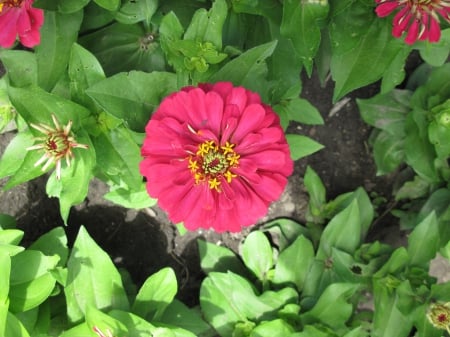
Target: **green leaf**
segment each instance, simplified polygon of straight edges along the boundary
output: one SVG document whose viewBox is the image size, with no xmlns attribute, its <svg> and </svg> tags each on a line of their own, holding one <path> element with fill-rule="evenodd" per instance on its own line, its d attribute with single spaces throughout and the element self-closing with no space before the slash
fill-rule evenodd
<svg viewBox="0 0 450 337">
<path fill-rule="evenodd" d="M 82 11 L 78 11 L 71 14 L 64 14 L 52 11 L 45 11 L 44 24 L 40 30 L 41 38 L 40 44 L 35 48 L 38 68 L 38 82 L 41 87 L 47 91 L 51 91 L 62 76 L 66 69 L 69 61 L 70 53 L 67 52 L 76 40 L 78 35 L 78 31 L 83 17 Z M 78 3 L 80 1 L 71 1 Z"/>
<path fill-rule="evenodd" d="M 142 183 L 140 190 L 131 190 L 123 188 L 115 188 L 111 190 L 103 196 L 103 198 L 121 206 L 126 208 L 135 209 L 141 209 L 151 207 L 155 205 L 157 201 L 149 196 L 144 183 Z"/>
<path fill-rule="evenodd" d="M 188 307 L 182 302 L 178 300 L 174 299 L 168 306 L 160 318 L 160 322 L 185 329 L 190 331 L 197 336 L 207 335 L 208 332 L 213 329 L 203 320 L 201 313 L 194 308 L 192 309 Z"/>
<path fill-rule="evenodd" d="M 385 131 L 381 131 L 375 138 L 373 145 L 373 154 L 374 160 L 376 164 L 377 170 L 377 175 L 382 175 L 387 174 L 392 172 L 399 167 L 399 165 L 403 163 L 405 159 L 405 139 L 396 135 L 392 135 Z"/>
<path fill-rule="evenodd" d="M 314 218 L 318 218 L 321 222 L 323 208 L 326 203 L 326 191 L 322 181 L 315 171 L 308 165 L 304 176 L 304 184 L 307 191 L 309 195 L 308 210 L 313 217 Z"/>
<path fill-rule="evenodd" d="M 173 300 L 177 291 L 177 281 L 175 273 L 170 267 L 166 267 L 151 276 L 144 282 L 137 295 L 134 303 L 132 307 L 132 312 L 151 321 L 156 320 L 158 321 L 168 306 Z"/>
<path fill-rule="evenodd" d="M 211 42 L 218 50 L 222 50 L 222 30 L 228 11 L 226 0 L 215 0 L 208 12 L 206 9 L 200 9 L 195 12 L 193 16 L 190 24 L 187 28 L 184 37 L 185 40 L 189 40 L 207 42 Z"/>
<path fill-rule="evenodd" d="M 325 259 L 327 257 L 331 255 L 331 248 L 337 248 L 351 254 L 358 248 L 361 242 L 361 237 L 362 227 L 359 208 L 357 200 L 353 200 L 350 205 L 333 217 L 325 228 L 320 239 L 319 249 L 318 247 L 317 257 Z"/>
<path fill-rule="evenodd" d="M 251 331 L 250 337 L 284 337 L 288 336 L 295 331 L 293 327 L 285 321 L 281 319 L 277 319 L 275 320 L 263 322 L 256 327 L 256 328 Z"/>
<path fill-rule="evenodd" d="M 291 219 L 287 218 L 278 218 L 267 223 L 260 229 L 270 232 L 277 245 L 280 250 L 284 250 L 285 249 L 296 240 L 299 236 L 303 235 L 309 238 L 309 230 L 305 227 L 299 223 Z"/>
<path fill-rule="evenodd" d="M 405 139 L 405 147 L 404 145 L 406 160 L 407 164 L 411 166 L 417 174 L 430 183 L 439 182 L 440 179 L 434 166 L 434 160 L 436 155 L 433 147 L 426 138 L 420 134 L 420 131 L 418 126 L 414 120 L 412 115 L 409 115 L 406 121 L 406 131 L 407 135 Z"/>
<path fill-rule="evenodd" d="M 294 284 L 299 292 L 302 290 L 306 277 L 315 254 L 314 248 L 310 240 L 301 235 L 289 246 L 281 252 L 276 262 L 274 274 L 272 281 L 275 284 L 279 285 Z"/>
<path fill-rule="evenodd" d="M 434 67 L 438 67 L 443 65 L 447 61 L 450 51 L 450 29 L 443 29 L 441 32 L 441 37 L 437 43 L 430 43 L 427 41 L 420 42 L 415 44 L 415 46 L 419 51 L 421 57 L 425 62 Z"/>
<path fill-rule="evenodd" d="M 412 181 L 408 181 L 403 184 L 395 193 L 395 200 L 410 199 L 415 199 L 419 198 L 424 197 L 429 194 L 431 185 L 421 177 L 416 175 Z"/>
<path fill-rule="evenodd" d="M 272 248 L 268 239 L 265 234 L 259 231 L 252 231 L 247 237 L 241 247 L 241 255 L 243 260 L 245 264 L 256 276 L 259 280 L 264 281 L 267 279 L 267 275 L 268 271 L 272 268 L 273 264 L 273 253 Z"/>
<path fill-rule="evenodd" d="M 335 17 L 336 23 L 331 26 L 337 29 L 343 27 L 350 35 L 337 36 L 332 31 L 332 46 L 331 71 L 332 76 L 336 83 L 333 97 L 333 101 L 337 101 L 346 94 L 356 89 L 374 82 L 381 78 L 387 69 L 404 47 L 404 43 L 392 38 L 391 33 L 392 26 L 389 20 L 381 20 L 372 13 L 374 9 L 361 3 L 357 6 L 353 5 L 347 10 Z M 361 13 L 361 17 L 353 18 L 352 14 L 357 8 Z M 352 34 L 355 36 L 350 45 L 346 42 Z"/>
<path fill-rule="evenodd" d="M 22 230 L 14 229 L 5 229 L 0 231 L 0 244 L 3 244 L 18 245 L 21 241 L 23 237 L 24 233 Z"/>
<path fill-rule="evenodd" d="M 340 283 L 333 283 L 326 288 L 319 298 L 317 302 L 311 310 L 305 313 L 302 317 L 303 321 L 307 323 L 317 320 L 335 329 L 343 328 L 353 312 L 353 308 L 352 304 L 348 303 L 348 299 L 357 291 L 361 288 L 358 284 Z"/>
<path fill-rule="evenodd" d="M 94 327 L 105 333 L 109 330 L 113 336 L 118 336 L 127 335 L 128 331 L 127 327 L 123 323 L 116 319 L 106 314 L 99 310 L 94 307 L 88 307 L 86 313 L 86 322 L 92 331 Z"/>
<path fill-rule="evenodd" d="M 9 298 L 10 300 L 10 310 L 15 313 L 27 311 L 40 305 L 51 295 L 54 289 L 56 281 L 50 273 L 46 273 L 41 276 L 39 276 L 27 282 L 15 284 L 11 282 Z"/>
<path fill-rule="evenodd" d="M 314 153 L 324 148 L 324 146 L 306 136 L 295 134 L 286 134 L 286 138 L 290 148 L 291 154 L 291 158 L 294 160 L 298 160 Z"/>
<path fill-rule="evenodd" d="M 108 113 L 125 121 L 126 125 L 135 131 L 143 132 L 151 114 L 160 103 L 162 99 L 170 93 L 176 90 L 176 75 L 171 73 L 159 72 L 146 73 L 137 71 L 133 71 L 128 73 L 120 73 L 95 84 L 85 92 L 92 98 Z"/>
<path fill-rule="evenodd" d="M 228 248 L 202 240 L 197 240 L 199 250 L 201 269 L 207 274 L 211 272 L 224 272 L 231 271 L 242 276 L 246 276 L 246 270 L 240 259 L 236 255 L 235 253 Z"/>
<path fill-rule="evenodd" d="M 37 84 L 37 66 L 36 55 L 33 53 L 28 51 L 5 49 L 0 49 L 0 59 L 7 73 L 11 85 L 17 87 L 25 87 L 30 85 Z"/>
<path fill-rule="evenodd" d="M 281 110 L 285 112 L 290 120 L 309 125 L 321 125 L 325 123 L 319 111 L 310 102 L 305 99 L 299 98 L 294 98 L 281 103 L 275 106 L 274 110 L 278 112 Z"/>
<path fill-rule="evenodd" d="M 9 312 L 7 314 L 6 320 L 5 335 L 3 336 L 15 336 L 26 337 L 30 337 L 29 333 L 27 331 L 21 322 L 17 319 L 15 315 Z"/>
<path fill-rule="evenodd" d="M 148 25 L 150 24 L 152 17 L 158 8 L 158 0 L 145 0 L 141 1 L 127 0 L 121 7 L 119 11 L 115 15 L 115 19 L 119 22 L 125 24 L 132 24 L 143 21 Z"/>
<path fill-rule="evenodd" d="M 4 230 L 5 229 L 15 229 L 17 224 L 15 218 L 9 215 L 0 213 L 0 229 Z"/>
<path fill-rule="evenodd" d="M 400 138 L 405 135 L 404 125 L 405 125 L 406 114 L 411 110 L 410 105 L 410 101 L 412 93 L 408 90 L 401 90 L 397 89 L 385 94 L 380 94 L 368 99 L 357 99 L 356 101 L 361 114 L 361 116 L 366 123 L 372 126 L 383 130 L 394 136 Z"/>
<path fill-rule="evenodd" d="M 105 75 L 100 64 L 93 54 L 75 42 L 72 47 L 70 55 L 68 73 L 70 80 L 71 99 L 76 102 L 87 107 L 92 111 L 99 109 L 97 107 L 90 97 L 86 95 L 85 90 L 96 83 L 106 78 Z"/>
<path fill-rule="evenodd" d="M 427 267 L 431 259 L 434 258 L 440 247 L 440 234 L 438 222 L 435 213 L 432 212 L 419 224 L 416 227 L 408 237 L 408 248 L 407 248 L 409 257 L 410 265 L 421 267 Z"/>
<path fill-rule="evenodd" d="M 110 11 L 114 11 L 118 10 L 121 4 L 121 1 L 119 0 L 94 0 L 94 2 L 103 8 Z"/>
<path fill-rule="evenodd" d="M 59 256 L 46 256 L 41 252 L 27 249 L 27 250 L 20 253 L 12 257 L 12 261 L 11 259 L 12 266 L 10 278 L 11 285 L 15 285 L 31 281 L 48 273 L 48 271 L 55 268 L 59 260 Z"/>
<path fill-rule="evenodd" d="M 223 273 L 211 272 L 208 276 L 202 283 L 200 290 L 200 305 L 206 319 L 217 331 L 222 336 L 231 336 L 233 332 L 236 322 L 247 322 L 249 318 L 254 317 L 258 314 L 273 310 L 273 308 L 258 300 L 252 284 L 245 279 L 231 272 Z"/>
<path fill-rule="evenodd" d="M 265 80 L 267 73 L 267 65 L 264 61 L 271 56 L 274 51 L 278 41 L 273 41 L 252 48 L 246 51 L 239 56 L 228 62 L 208 79 L 208 82 L 230 81 L 237 86 L 243 86 L 248 89 L 259 93 L 264 101 L 268 96 L 268 88 Z"/>
<path fill-rule="evenodd" d="M 447 127 L 440 124 L 434 120 L 429 123 L 428 128 L 428 136 L 430 141 L 434 146 L 437 156 L 446 160 L 450 155 L 450 145 L 448 141 L 450 138 L 450 128 Z"/>
<path fill-rule="evenodd" d="M 328 16 L 329 6 L 327 1 L 323 2 L 302 2 L 291 0 L 283 1 L 283 17 L 280 29 L 283 36 L 292 40 L 295 49 L 297 53 L 304 65 L 308 74 L 311 75 L 312 71 L 313 59 L 319 48 L 321 39 L 320 22 L 325 20 Z"/>
<path fill-rule="evenodd" d="M 48 256 L 55 255 L 59 256 L 58 266 L 65 267 L 69 252 L 67 245 L 67 238 L 64 229 L 61 227 L 56 227 L 45 234 L 41 236 L 28 247 L 28 249 L 39 251 Z"/>
<path fill-rule="evenodd" d="M 27 153 L 26 149 L 34 144 L 34 137 L 30 132 L 26 131 L 22 131 L 17 134 L 8 145 L 4 151 L 0 161 L 0 177 L 4 178 L 12 175 L 18 171 L 23 163 L 25 159 Z"/>
<path fill-rule="evenodd" d="M 0 252 L 0 265 L 2 272 L 0 275 L 0 332 L 4 331 L 4 319 L 2 319 L 4 313 L 3 309 L 6 304 L 6 310 L 7 312 L 8 298 L 10 283 L 11 259 L 9 255 L 4 252 Z"/>
<path fill-rule="evenodd" d="M 122 284 L 121 277 L 107 253 L 102 250 L 89 235 L 84 227 L 81 226 L 67 264 L 68 271 L 67 280 L 67 285 L 64 290 L 67 303 L 67 314 L 70 321 L 75 322 L 82 320 L 88 307 L 92 306 L 100 310 L 117 309 L 128 310 L 129 306 L 128 300 Z"/>
</svg>

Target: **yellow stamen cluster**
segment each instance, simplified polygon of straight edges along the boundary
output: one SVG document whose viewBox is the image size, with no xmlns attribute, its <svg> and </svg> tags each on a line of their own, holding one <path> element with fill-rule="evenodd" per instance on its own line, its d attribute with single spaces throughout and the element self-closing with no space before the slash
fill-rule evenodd
<svg viewBox="0 0 450 337">
<path fill-rule="evenodd" d="M 9 8 L 12 7 L 20 7 L 23 0 L 0 0 L 0 14 L 3 9 L 3 7 Z"/>
<path fill-rule="evenodd" d="M 237 167 L 239 163 L 240 156 L 234 150 L 235 144 L 229 143 L 228 141 L 222 146 L 217 145 L 215 141 L 206 141 L 198 145 L 196 153 L 188 157 L 188 168 L 193 175 L 196 184 L 207 182 L 210 189 L 220 192 L 221 190 L 221 182 L 223 177 L 227 183 L 231 183 L 232 179 L 238 176 L 229 169 Z"/>
</svg>

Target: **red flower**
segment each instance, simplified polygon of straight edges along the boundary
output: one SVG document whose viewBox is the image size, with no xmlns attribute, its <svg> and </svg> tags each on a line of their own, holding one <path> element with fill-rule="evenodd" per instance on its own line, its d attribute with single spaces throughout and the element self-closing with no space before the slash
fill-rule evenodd
<svg viewBox="0 0 450 337">
<path fill-rule="evenodd" d="M 439 15 L 450 23 L 450 0 L 376 0 L 377 4 L 376 12 L 379 17 L 384 17 L 399 9 L 393 20 L 393 26 L 392 35 L 398 38 L 405 32 L 408 32 L 404 41 L 408 44 L 412 44 L 418 40 L 427 40 L 430 42 L 438 42 L 440 38 L 441 34 Z"/>
<path fill-rule="evenodd" d="M 40 34 L 39 30 L 43 24 L 44 18 L 44 14 L 42 9 L 32 8 L 33 0 L 0 0 L 0 47 L 8 48 L 12 46 L 16 40 L 17 35 L 22 44 L 27 47 L 34 47 L 40 43 Z"/>
<path fill-rule="evenodd" d="M 146 136 L 142 149 L 143 160 L 140 166 L 141 173 L 147 178 L 147 190 L 151 197 L 158 198 L 159 206 L 168 212 L 169 217 L 174 223 L 183 222 L 187 229 L 212 228 L 218 232 L 228 231 L 235 232 L 240 231 L 241 227 L 251 225 L 266 214 L 270 203 L 279 198 L 287 182 L 287 177 L 294 171 L 287 142 L 277 116 L 270 107 L 262 103 L 259 95 L 242 87 L 235 87 L 226 81 L 214 84 L 205 84 L 198 87 L 188 87 L 165 98 L 146 126 Z"/>
</svg>

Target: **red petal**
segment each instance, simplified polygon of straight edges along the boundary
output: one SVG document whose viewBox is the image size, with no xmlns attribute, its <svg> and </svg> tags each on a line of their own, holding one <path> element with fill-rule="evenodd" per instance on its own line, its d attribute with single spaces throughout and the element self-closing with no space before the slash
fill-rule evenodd
<svg viewBox="0 0 450 337">
<path fill-rule="evenodd" d="M 379 17 L 383 17 L 387 16 L 392 13 L 395 9 L 399 8 L 399 6 L 398 2 L 394 1 L 396 2 L 385 2 L 378 5 L 376 9 L 376 13 Z"/>
</svg>

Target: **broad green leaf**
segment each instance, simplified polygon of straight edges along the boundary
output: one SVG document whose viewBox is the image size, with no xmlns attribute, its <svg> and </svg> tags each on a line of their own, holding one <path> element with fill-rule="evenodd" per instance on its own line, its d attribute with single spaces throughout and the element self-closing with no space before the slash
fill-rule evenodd
<svg viewBox="0 0 450 337">
<path fill-rule="evenodd" d="M 9 215 L 0 213 L 0 229 L 4 230 L 5 229 L 15 229 L 16 227 L 16 222 L 15 218 Z"/>
<path fill-rule="evenodd" d="M 172 268 L 166 267 L 147 278 L 147 279 L 139 290 L 132 307 L 132 312 L 151 321 L 155 320 L 158 321 L 167 307 L 173 300 L 176 294 L 178 286 L 176 276 Z"/>
<path fill-rule="evenodd" d="M 281 251 L 285 249 L 296 240 L 299 236 L 303 235 L 308 238 L 311 236 L 308 229 L 299 223 L 291 219 L 287 218 L 280 218 L 271 221 L 265 224 L 260 230 L 268 231 L 272 235 L 272 239 L 276 244 Z"/>
<path fill-rule="evenodd" d="M 9 255 L 6 252 L 0 251 L 0 269 L 3 271 L 0 275 L 0 335 L 6 336 L 5 334 L 5 330 L 7 322 L 7 318 L 9 306 L 9 301 L 8 296 L 10 288 L 10 284 L 9 279 L 10 279 L 11 259 Z"/>
<path fill-rule="evenodd" d="M 64 222 L 67 223 L 71 207 L 80 203 L 83 202 L 87 195 L 90 181 L 92 177 L 95 164 L 95 159 L 94 148 L 90 142 L 89 138 L 80 136 L 76 139 L 82 144 L 90 145 L 88 149 L 81 148 L 72 150 L 74 155 L 74 159 L 70 167 L 65 166 L 64 162 L 61 172 L 61 179 L 57 180 L 55 171 L 47 181 L 46 191 L 49 196 L 59 198 L 60 210 L 61 216 Z"/>
<path fill-rule="evenodd" d="M 213 329 L 203 320 L 201 312 L 192 308 L 187 307 L 184 303 L 176 299 L 174 299 L 168 306 L 160 318 L 160 322 L 185 329 L 192 332 L 197 336 L 205 335 Z"/>
<path fill-rule="evenodd" d="M 231 271 L 242 276 L 246 276 L 246 270 L 244 266 L 241 261 L 233 251 L 226 247 L 217 245 L 203 240 L 197 240 L 199 250 L 201 269 L 207 274 L 211 272 L 224 272 Z"/>
<path fill-rule="evenodd" d="M 64 229 L 61 227 L 56 227 L 45 234 L 41 236 L 28 247 L 28 249 L 39 251 L 48 256 L 55 255 L 59 256 L 58 266 L 65 267 L 69 252 L 67 245 L 67 238 Z"/>
<path fill-rule="evenodd" d="M 98 110 L 91 98 L 86 95 L 85 90 L 96 83 L 106 78 L 105 75 L 100 64 L 93 54 L 75 42 L 72 46 L 70 55 L 68 73 L 70 80 L 71 99 L 75 102 L 87 107 L 92 111 Z"/>
<path fill-rule="evenodd" d="M 275 320 L 263 322 L 256 327 L 256 328 L 251 331 L 250 337 L 284 337 L 288 336 L 295 331 L 293 327 L 285 321 L 281 319 L 277 319 Z"/>
<path fill-rule="evenodd" d="M 344 25 L 351 33 L 357 35 L 354 45 L 350 50 L 342 40 L 333 40 L 333 46 L 331 64 L 331 73 L 333 78 L 336 83 L 333 97 L 333 101 L 337 101 L 346 94 L 356 89 L 374 82 L 382 77 L 386 69 L 395 59 L 398 54 L 402 50 L 404 43 L 392 38 L 391 33 L 392 26 L 389 20 L 381 20 L 373 14 L 373 9 L 366 5 L 366 16 L 363 23 L 365 32 L 359 33 L 361 22 L 357 20 L 350 19 Z M 349 13 L 343 13 L 344 16 Z"/>
<path fill-rule="evenodd" d="M 128 73 L 120 73 L 95 84 L 86 91 L 88 95 L 94 99 L 106 112 L 125 121 L 128 127 L 135 131 L 142 132 L 149 119 L 151 114 L 160 103 L 162 99 L 170 93 L 176 90 L 176 75 L 171 73 L 159 72 L 146 73 L 137 71 L 133 71 Z"/>
<path fill-rule="evenodd" d="M 36 55 L 33 53 L 28 51 L 7 49 L 0 49 L 0 59 L 5 69 L 11 85 L 17 87 L 25 87 L 30 85 L 37 84 L 37 66 Z"/>
<path fill-rule="evenodd" d="M 211 42 L 218 50 L 222 50 L 222 28 L 226 19 L 228 10 L 226 0 L 217 0 L 213 2 L 212 6 L 208 11 L 205 9 L 200 9 L 195 12 L 192 18 L 190 25 L 188 26 L 184 35 L 184 39 L 189 40 L 207 42 Z"/>
<path fill-rule="evenodd" d="M 138 22 L 143 21 L 148 25 L 150 25 L 151 20 L 158 7 L 158 0 L 145 0 L 141 1 L 127 0 L 120 8 L 120 9 L 115 15 L 115 19 L 119 22 L 125 24 L 133 24 Z"/>
<path fill-rule="evenodd" d="M 383 75 L 380 92 L 382 94 L 390 92 L 393 90 L 404 81 L 406 75 L 405 66 L 407 59 L 411 52 L 410 48 L 402 48 L 385 70 Z"/>
<path fill-rule="evenodd" d="M 419 176 L 417 174 L 412 181 L 408 181 L 403 184 L 395 193 L 395 200 L 410 199 L 415 199 L 423 197 L 430 193 L 430 189 L 431 187 L 429 183 Z"/>
<path fill-rule="evenodd" d="M 404 127 L 406 115 L 411 109 L 410 106 L 411 91 L 397 89 L 387 93 L 374 96 L 368 99 L 357 99 L 356 101 L 362 117 L 365 122 L 370 125 L 383 130 L 394 136 L 401 137 L 405 135 Z"/>
<path fill-rule="evenodd" d="M 352 304 L 348 303 L 349 298 L 361 287 L 357 284 L 341 283 L 333 283 L 325 289 L 312 309 L 304 314 L 302 316 L 303 321 L 307 323 L 317 320 L 335 329 L 343 328 L 353 312 L 353 308 Z"/>
<path fill-rule="evenodd" d="M 62 334 L 58 337 L 93 337 L 93 332 L 86 322 L 77 325 L 73 327 L 62 332 Z"/>
<path fill-rule="evenodd" d="M 272 248 L 268 239 L 264 233 L 260 231 L 254 231 L 249 234 L 240 248 L 241 252 L 240 253 L 244 262 L 248 269 L 252 271 L 259 280 L 263 281 L 267 280 L 267 274 L 269 270 L 273 267 L 273 253 Z"/>
<path fill-rule="evenodd" d="M 127 335 L 128 331 L 127 327 L 123 323 L 116 319 L 106 314 L 99 310 L 94 307 L 88 307 L 86 313 L 86 322 L 92 331 L 95 327 L 106 334 L 107 331 L 109 330 L 113 336 L 118 336 Z"/>
<path fill-rule="evenodd" d="M 287 0 L 283 2 L 283 17 L 280 29 L 283 36 L 292 40 L 294 48 L 305 67 L 309 76 L 312 72 L 313 59 L 317 52 L 321 41 L 321 22 L 325 20 L 328 16 L 329 6 L 327 1 L 321 2 L 311 2 L 303 1 Z"/>
<path fill-rule="evenodd" d="M 427 41 L 420 42 L 415 44 L 415 46 L 419 51 L 421 58 L 427 63 L 434 67 L 438 67 L 443 65 L 448 59 L 450 51 L 450 29 L 443 29 L 441 32 L 441 37 L 437 43 L 431 43 Z"/>
<path fill-rule="evenodd" d="M 332 218 L 325 228 L 320 239 L 319 249 L 318 247 L 317 257 L 325 259 L 326 257 L 330 256 L 332 248 L 336 248 L 351 254 L 358 248 L 361 242 L 361 237 L 362 227 L 359 208 L 357 200 L 353 200 L 349 206 Z"/>
<path fill-rule="evenodd" d="M 84 8 L 91 0 L 34 0 L 33 6 L 44 9 L 54 11 L 58 11 L 62 13 L 71 13 L 76 12 Z"/>
<path fill-rule="evenodd" d="M 18 171 L 22 164 L 24 160 L 27 153 L 26 148 L 27 148 L 33 145 L 35 141 L 33 135 L 28 131 L 22 131 L 17 134 L 8 145 L 4 151 L 0 161 L 0 177 L 7 177 L 12 175 Z"/>
<path fill-rule="evenodd" d="M 305 325 L 301 332 L 299 332 L 288 335 L 288 337 L 330 337 L 330 334 L 326 331 L 320 330 L 318 326 L 312 325 Z"/>
<path fill-rule="evenodd" d="M 391 336 L 408 337 L 412 327 L 412 319 L 408 316 L 405 315 L 400 312 L 397 306 L 398 302 L 398 298 L 394 292 L 393 294 L 392 286 L 386 283 L 386 279 L 374 280 L 374 310 L 372 334 L 374 336 Z"/>
<path fill-rule="evenodd" d="M 23 237 L 24 233 L 22 230 L 14 229 L 5 229 L 0 231 L 0 244 L 3 244 L 18 245 L 21 241 Z"/>
<path fill-rule="evenodd" d="M 285 111 L 289 119 L 297 122 L 309 125 L 321 125 L 325 123 L 317 108 L 313 106 L 310 102 L 305 99 L 299 98 L 295 98 L 282 102 L 274 107 L 274 110 L 278 112 L 281 110 Z"/>
<path fill-rule="evenodd" d="M 124 127 L 119 127 L 112 130 L 107 133 L 103 133 L 94 139 L 95 148 L 97 149 L 96 156 L 98 170 L 110 180 L 118 186 L 126 188 L 131 192 L 143 191 L 142 177 L 139 171 L 139 164 L 142 159 L 139 147 L 136 142 L 132 137 L 130 130 Z"/>
<path fill-rule="evenodd" d="M 9 295 L 11 312 L 23 312 L 36 307 L 43 303 L 52 293 L 54 289 L 56 281 L 50 273 L 46 273 L 26 282 L 13 284 L 12 279 L 11 282 L 10 291 Z M 12 267 L 14 267 L 13 263 Z"/>
<path fill-rule="evenodd" d="M 265 80 L 267 73 L 267 65 L 264 61 L 271 56 L 274 51 L 278 41 L 273 41 L 271 42 L 254 47 L 246 51 L 239 56 L 228 62 L 208 79 L 208 82 L 230 81 L 237 86 L 243 86 L 248 89 L 258 92 L 264 101 L 268 96 L 268 88 Z"/>
<path fill-rule="evenodd" d="M 291 154 L 291 158 L 294 160 L 298 160 L 314 153 L 325 147 L 317 142 L 306 136 L 295 134 L 286 134 L 286 138 L 290 148 Z"/>
<path fill-rule="evenodd" d="M 82 120 L 90 116 L 90 111 L 84 107 L 58 95 L 49 93 L 39 88 L 26 89 L 10 88 L 9 91 L 11 101 L 18 112 L 27 122 L 36 124 L 43 123 L 50 127 L 54 127 L 51 115 L 54 114 L 61 125 L 66 125 L 71 119 L 73 123 L 72 131 L 75 132 L 80 127 Z M 36 130 L 32 129 L 32 133 L 36 136 L 42 136 L 42 134 Z"/>
<path fill-rule="evenodd" d="M 151 207 L 155 205 L 157 201 L 149 196 L 144 183 L 142 183 L 140 189 L 136 191 L 131 190 L 123 188 L 118 188 L 112 189 L 107 193 L 103 197 L 103 198 L 121 206 L 126 208 L 137 209 L 141 209 Z"/>
<path fill-rule="evenodd" d="M 404 247 L 399 247 L 393 252 L 388 260 L 374 275 L 375 277 L 380 278 L 390 274 L 394 274 L 399 272 L 403 270 L 407 266 L 409 262 L 409 255 L 407 249 Z"/>
<path fill-rule="evenodd" d="M 421 267 L 426 267 L 432 258 L 434 258 L 440 247 L 440 234 L 438 222 L 435 213 L 433 212 L 419 224 L 408 237 L 408 248 L 407 248 L 409 257 L 410 265 Z"/>
<path fill-rule="evenodd" d="M 41 38 L 40 44 L 35 48 L 38 68 L 38 82 L 41 87 L 47 91 L 51 91 L 62 76 L 66 69 L 69 61 L 70 53 L 67 52 L 76 40 L 78 35 L 78 31 L 83 17 L 82 11 L 78 11 L 71 14 L 64 14 L 59 12 L 49 11 L 45 11 L 44 24 L 40 30 Z M 72 0 L 71 3 L 79 3 L 81 2 Z"/>
<path fill-rule="evenodd" d="M 322 214 L 321 214 L 326 203 L 326 191 L 322 181 L 316 172 L 308 165 L 304 177 L 304 184 L 309 196 L 308 210 L 313 217 L 313 222 L 316 217 L 320 221 L 322 221 Z"/>
<path fill-rule="evenodd" d="M 67 285 L 64 290 L 67 304 L 67 314 L 70 321 L 75 322 L 82 320 L 88 307 L 92 306 L 100 310 L 117 309 L 127 310 L 129 306 L 128 300 L 123 287 L 120 275 L 107 253 L 100 248 L 90 236 L 84 227 L 81 226 L 67 264 L 68 272 L 67 281 Z"/>
<path fill-rule="evenodd" d="M 434 146 L 437 156 L 446 160 L 450 155 L 450 142 L 448 141 L 450 138 L 450 128 L 442 125 L 435 121 L 431 121 L 428 127 L 428 132 L 429 140 Z"/>
<path fill-rule="evenodd" d="M 121 1 L 119 0 L 94 0 L 94 2 L 103 8 L 110 11 L 114 11 L 118 10 L 121 4 Z"/>
<path fill-rule="evenodd" d="M 385 131 L 380 131 L 377 135 L 374 141 L 373 146 L 373 154 L 374 160 L 376 164 L 377 170 L 377 175 L 382 175 L 387 174 L 392 172 L 404 162 L 405 158 L 405 139 L 396 135 L 395 136 Z"/>
<path fill-rule="evenodd" d="M 405 150 L 406 162 L 413 168 L 415 172 L 427 181 L 431 183 L 437 182 L 440 180 L 434 166 L 435 152 L 433 147 L 420 133 L 419 128 L 411 115 L 409 115 L 406 121 L 406 135 L 404 148 Z"/>
<path fill-rule="evenodd" d="M 5 335 L 3 336 L 15 336 L 26 337 L 30 337 L 29 333 L 27 331 L 21 322 L 17 319 L 15 315 L 9 312 L 7 314 L 6 320 Z"/>
<path fill-rule="evenodd" d="M 54 269 L 58 263 L 59 257 L 55 255 L 53 256 L 45 256 L 42 252 L 28 249 L 12 257 L 11 263 L 12 265 L 10 279 L 11 285 L 15 285 L 28 282 L 33 280 L 48 273 L 48 271 Z"/>
<path fill-rule="evenodd" d="M 236 322 L 246 322 L 250 317 L 254 317 L 258 313 L 269 312 L 274 309 L 258 300 L 252 284 L 245 279 L 231 272 L 223 273 L 211 272 L 208 276 L 202 283 L 200 291 L 200 305 L 206 319 L 217 331 L 222 336 L 231 336 Z"/>
<path fill-rule="evenodd" d="M 272 282 L 279 285 L 294 284 L 299 292 L 302 290 L 304 282 L 308 273 L 315 254 L 314 248 L 310 240 L 301 235 L 289 246 L 280 253 L 276 263 Z"/>
<path fill-rule="evenodd" d="M 147 32 L 142 24 L 122 24 L 115 22 L 95 30 L 81 37 L 77 42 L 96 56 L 103 68 L 107 76 L 111 76 L 121 72 L 126 72 L 135 70 L 139 70 L 148 72 L 157 71 L 164 71 L 166 68 L 166 61 L 162 50 L 155 34 Z"/>
</svg>

